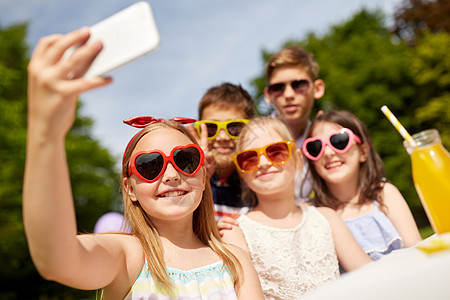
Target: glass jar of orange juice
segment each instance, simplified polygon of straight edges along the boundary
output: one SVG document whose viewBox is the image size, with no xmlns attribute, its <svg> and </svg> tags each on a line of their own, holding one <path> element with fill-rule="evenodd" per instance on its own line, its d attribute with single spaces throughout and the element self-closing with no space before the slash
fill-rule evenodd
<svg viewBox="0 0 450 300">
<path fill-rule="evenodd" d="M 447 150 L 443 146 L 437 129 L 430 129 L 418 133 L 412 136 L 417 146 L 414 148 L 410 147 L 408 143 L 404 143 L 407 150 L 411 157 L 412 169 L 412 174 L 415 187 L 433 229 L 437 233 L 441 233 L 450 232 L 450 156 Z"/>
</svg>

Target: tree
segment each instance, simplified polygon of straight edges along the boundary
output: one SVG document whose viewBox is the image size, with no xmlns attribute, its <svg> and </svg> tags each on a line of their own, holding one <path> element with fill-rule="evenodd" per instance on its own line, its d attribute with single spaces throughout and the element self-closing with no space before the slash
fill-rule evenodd
<svg viewBox="0 0 450 300">
<path fill-rule="evenodd" d="M 416 38 L 422 36 L 424 31 L 428 30 L 434 33 L 441 31 L 450 32 L 450 21 L 449 17 L 450 13 L 450 2 L 447 0 L 404 0 L 401 6 L 397 10 L 394 16 L 395 20 L 394 26 L 392 30 L 396 35 L 402 39 L 411 43 L 415 42 Z"/>
<path fill-rule="evenodd" d="M 25 156 L 27 109 L 26 105 L 28 50 L 25 40 L 27 28 L 27 24 L 20 24 L 0 29 L 0 155 L 3 159 L 0 171 L 0 248 L 0 260 L 2 264 L 0 271 L 0 299 L 48 299 L 54 297 L 69 299 L 95 297 L 95 292 L 76 291 L 58 284 L 45 281 L 39 276 L 29 256 L 22 220 L 21 198 Z M 78 228 L 79 232 L 92 232 L 96 220 L 103 214 L 115 207 L 119 201 L 119 176 L 115 168 L 116 159 L 91 136 L 92 121 L 88 118 L 77 116 L 75 123 L 66 140 L 67 154 L 77 215 Z"/>
<path fill-rule="evenodd" d="M 440 133 L 443 144 L 449 149 L 450 141 L 450 41 L 450 33 L 441 31 L 435 34 L 425 31 L 421 40 L 414 49 L 410 49 L 413 53 L 410 70 L 413 77 L 414 81 L 418 88 L 418 92 L 416 96 L 423 105 L 414 111 L 415 118 L 422 128 L 436 128 Z"/>
</svg>

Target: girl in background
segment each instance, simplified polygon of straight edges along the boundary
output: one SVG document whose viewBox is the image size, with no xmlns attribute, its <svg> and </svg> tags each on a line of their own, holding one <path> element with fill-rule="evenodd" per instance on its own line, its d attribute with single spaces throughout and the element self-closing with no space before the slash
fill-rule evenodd
<svg viewBox="0 0 450 300">
<path fill-rule="evenodd" d="M 247 255 L 238 248 L 222 244 L 215 222 L 211 194 L 206 171 L 203 166 L 204 154 L 193 138 L 179 122 L 140 118 L 128 120 L 132 125 L 142 125 L 143 129 L 132 138 L 124 153 L 122 176 L 122 187 L 125 215 L 131 226 L 131 233 L 86 234 L 78 235 L 65 148 L 65 137 L 74 122 L 78 94 L 111 83 L 109 78 L 85 78 L 81 77 L 102 48 L 101 42 L 85 43 L 89 38 L 89 31 L 85 28 L 64 35 L 54 35 L 42 38 L 35 49 L 29 65 L 28 96 L 28 125 L 27 152 L 23 194 L 23 209 L 24 223 L 31 256 L 42 277 L 79 289 L 103 289 L 104 299 L 147 299 L 208 298 L 213 296 L 223 299 L 263 299 L 258 279 Z M 73 45 L 81 45 L 70 57 L 62 59 L 64 52 Z"/>
<path fill-rule="evenodd" d="M 346 270 L 353 270 L 371 261 L 370 259 L 358 245 L 343 221 L 333 210 L 324 207 L 318 208 L 304 204 L 296 205 L 294 193 L 295 185 L 294 176 L 303 163 L 288 128 L 278 119 L 265 117 L 252 119 L 244 128 L 237 141 L 237 152 L 233 158 L 244 185 L 243 199 L 250 202 L 251 211 L 237 219 L 238 226 L 223 226 L 226 219 L 222 222 L 222 229 L 231 228 L 231 230 L 222 230 L 224 241 L 239 246 L 250 254 L 253 263 L 260 279 L 265 299 L 295 299 L 339 277 L 339 261 Z"/>
<path fill-rule="evenodd" d="M 419 232 L 407 203 L 396 187 L 384 179 L 384 169 L 382 161 L 374 147 L 367 127 L 350 112 L 333 110 L 324 112 L 315 117 L 307 134 L 307 138 L 302 147 L 302 152 L 309 161 L 309 170 L 312 174 L 315 196 L 312 201 L 315 206 L 332 208 L 342 217 L 358 243 L 372 259 L 376 260 L 396 249 L 413 246 L 421 240 Z"/>
</svg>

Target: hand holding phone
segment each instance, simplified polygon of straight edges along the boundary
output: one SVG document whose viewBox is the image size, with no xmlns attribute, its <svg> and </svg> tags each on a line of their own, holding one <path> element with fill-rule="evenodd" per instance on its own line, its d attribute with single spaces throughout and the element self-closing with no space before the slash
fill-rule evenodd
<svg viewBox="0 0 450 300">
<path fill-rule="evenodd" d="M 160 40 L 155 21 L 150 6 L 147 2 L 138 2 L 90 27 L 90 37 L 87 43 L 91 43 L 95 41 L 100 40 L 103 44 L 103 48 L 90 67 L 84 75 L 87 78 L 106 75 L 113 70 L 142 56 L 154 50 L 159 46 Z M 73 47 L 66 51 L 65 55 L 69 55 L 77 47 Z"/>
</svg>

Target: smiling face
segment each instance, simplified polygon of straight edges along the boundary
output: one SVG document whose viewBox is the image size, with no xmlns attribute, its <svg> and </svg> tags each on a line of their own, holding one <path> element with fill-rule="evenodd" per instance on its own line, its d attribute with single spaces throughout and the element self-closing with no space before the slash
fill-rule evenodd
<svg viewBox="0 0 450 300">
<path fill-rule="evenodd" d="M 172 221 L 187 217 L 192 218 L 192 214 L 201 202 L 206 180 L 204 168 L 201 168 L 194 176 L 189 176 L 182 174 L 175 169 L 173 165 L 169 161 L 164 172 L 159 179 L 151 183 L 142 180 L 133 173 L 129 178 L 125 178 L 124 181 L 128 195 L 132 201 L 138 201 L 147 214 L 153 221 L 158 220 Z M 169 128 L 162 128 L 145 134 L 140 140 L 133 151 L 132 155 L 138 152 L 156 149 L 160 150 L 166 155 L 170 155 L 173 148 L 177 146 L 182 146 L 193 143 L 190 139 L 182 133 L 177 130 Z"/>
<path fill-rule="evenodd" d="M 360 168 L 360 164 L 366 160 L 367 156 L 364 150 L 364 146 L 353 141 L 351 146 L 346 153 L 337 153 L 330 147 L 326 145 L 322 156 L 316 161 L 310 161 L 314 167 L 319 176 L 325 181 L 327 185 L 348 183 L 353 182 L 358 182 Z M 314 127 L 311 134 L 312 138 L 317 136 L 326 139 L 331 133 L 343 128 L 341 125 L 329 122 L 319 122 Z"/>
<path fill-rule="evenodd" d="M 294 149 L 291 149 L 291 157 L 283 164 L 276 164 L 269 161 L 265 155 L 260 155 L 258 166 L 252 171 L 244 173 L 240 171 L 240 176 L 251 190 L 255 192 L 258 198 L 261 195 L 278 195 L 286 193 L 289 189 L 285 187 L 294 186 L 294 179 L 297 168 L 294 156 L 298 155 Z M 247 134 L 242 137 L 243 141 L 240 151 L 251 149 L 260 148 L 272 143 L 286 140 L 276 131 L 269 127 L 263 127 L 257 124 L 254 124 L 248 128 Z"/>
<path fill-rule="evenodd" d="M 229 137 L 222 128 L 216 138 L 212 140 L 208 140 L 208 149 L 213 155 L 216 163 L 216 167 L 228 167 L 232 165 L 231 156 L 235 151 L 236 145 L 236 140 Z M 235 119 L 246 119 L 247 117 L 243 110 L 230 106 L 226 107 L 215 105 L 214 104 L 205 108 L 202 114 L 202 120 L 206 120 L 225 121 Z"/>
</svg>

